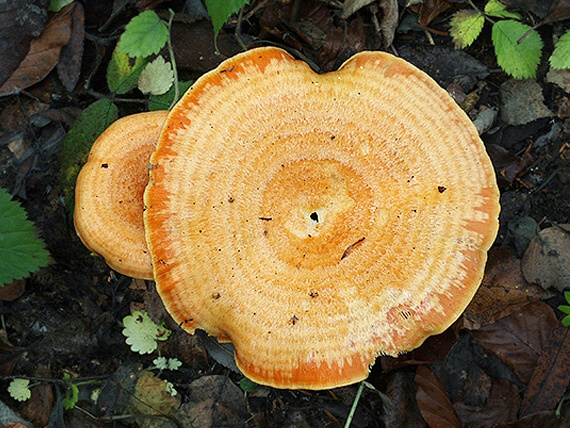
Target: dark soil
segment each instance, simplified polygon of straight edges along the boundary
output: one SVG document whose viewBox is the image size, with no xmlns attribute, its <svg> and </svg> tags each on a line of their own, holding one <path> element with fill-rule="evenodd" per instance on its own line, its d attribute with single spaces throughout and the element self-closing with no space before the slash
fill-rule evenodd
<svg viewBox="0 0 570 428">
<path fill-rule="evenodd" d="M 211 340 L 187 336 L 168 318 L 150 281 L 133 280 L 111 271 L 101 258 L 90 254 L 77 237 L 69 211 L 64 204 L 58 175 L 61 141 L 80 112 L 98 98 L 109 95 L 105 75 L 111 52 L 126 23 L 146 5 L 166 18 L 168 7 L 177 12 L 172 32 L 181 79 L 194 79 L 241 50 L 235 30 L 247 47 L 270 45 L 283 47 L 321 72 L 333 70 L 353 54 L 363 49 L 389 50 L 422 68 L 447 89 L 475 120 L 486 108 L 494 108 L 500 113 L 482 136 L 496 169 L 502 195 L 501 230 L 490 256 L 487 275 L 475 302 L 453 327 L 402 358 L 379 357 L 368 381 L 375 389 L 365 388 L 352 421 L 352 427 L 471 426 L 570 426 L 570 403 L 563 401 L 568 389 L 570 340 L 568 329 L 561 327 L 557 306 L 565 302 L 559 289 L 544 290 L 527 282 L 520 272 L 520 261 L 531 238 L 543 228 L 570 223 L 570 94 L 546 78 L 553 35 L 568 27 L 568 19 L 550 23 L 537 29 L 546 41 L 543 59 L 536 80 L 550 114 L 517 126 L 503 122 L 501 88 L 510 78 L 497 64 L 488 28 L 469 49 L 456 51 L 447 33 L 451 12 L 467 6 L 464 2 L 423 2 L 452 8 L 438 14 L 432 6 L 402 8 L 390 22 L 386 2 L 375 2 L 343 20 L 340 15 L 339 2 L 318 0 L 282 2 L 257 0 L 246 6 L 240 19 L 232 18 L 219 35 L 218 45 L 222 55 L 214 53 L 212 23 L 191 6 L 199 1 L 80 2 L 84 7 L 85 35 L 79 79 L 72 89 L 66 89 L 61 76 L 67 71 L 56 68 L 38 83 L 14 95 L 0 97 L 0 184 L 22 203 L 51 254 L 51 264 L 23 281 L 15 281 L 1 303 L 0 374 L 5 379 L 0 390 L 0 400 L 36 426 L 71 427 L 130 426 L 343 427 L 359 385 L 327 391 L 293 391 L 259 387 L 245 394 L 239 386 L 242 379 Z M 166 370 L 159 375 L 173 384 L 182 403 L 202 403 L 210 414 L 197 426 L 178 416 L 151 417 L 128 404 L 142 369 L 150 366 L 158 354 L 142 355 L 130 351 L 122 333 L 124 316 L 143 308 L 157 321 L 164 320 L 174 335 L 159 348 L 162 356 L 179 358 L 184 364 L 177 372 Z M 21 404 L 10 397 L 6 389 L 12 376 L 36 378 L 31 400 Z M 90 382 L 79 387 L 79 400 L 75 409 L 63 411 L 61 400 L 68 390 L 64 375 Z M 115 100 L 122 116 L 146 109 L 143 95 L 136 91 Z M 538 19 L 531 5 L 521 10 L 525 19 Z M 419 12 L 427 28 L 403 23 L 417 20 Z M 94 389 L 100 393 L 97 403 L 89 398 Z M 533 320 L 532 325 L 521 325 L 520 319 Z M 210 393 L 214 398 L 210 405 L 203 402 Z M 434 20 L 425 21 L 430 11 Z"/>
</svg>

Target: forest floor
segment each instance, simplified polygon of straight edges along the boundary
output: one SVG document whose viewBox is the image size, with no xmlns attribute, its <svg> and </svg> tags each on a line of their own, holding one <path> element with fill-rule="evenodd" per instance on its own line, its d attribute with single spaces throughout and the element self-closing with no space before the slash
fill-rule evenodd
<svg viewBox="0 0 570 428">
<path fill-rule="evenodd" d="M 321 391 L 282 390 L 252 385 L 227 360 L 228 350 L 210 339 L 184 333 L 167 315 L 151 281 L 135 280 L 112 271 L 100 257 L 92 256 L 77 237 L 60 181 L 60 154 L 63 138 L 84 108 L 103 97 L 111 98 L 119 108 L 119 117 L 148 109 L 146 97 L 136 90 L 118 97 L 109 91 L 106 79 L 107 66 L 116 43 L 129 20 L 146 7 L 168 20 L 168 7 L 176 12 L 171 31 L 180 80 L 191 81 L 217 66 L 221 61 L 242 51 L 238 37 L 249 48 L 268 45 L 282 47 L 320 72 L 332 71 L 360 50 L 385 50 L 404 58 L 432 76 L 462 107 L 476 123 L 496 171 L 501 192 L 500 232 L 491 250 L 483 283 L 465 313 L 444 333 L 430 338 L 419 348 L 398 358 L 378 357 L 352 419 L 352 427 L 570 427 L 568 384 L 570 377 L 570 330 L 561 324 L 564 288 L 570 287 L 570 70 L 551 71 L 547 62 L 556 38 L 569 27 L 570 8 L 565 1 L 550 2 L 546 13 L 532 1 L 515 1 L 524 20 L 541 19 L 554 9 L 558 16 L 536 29 L 546 43 L 536 79 L 514 80 L 496 64 L 489 23 L 469 49 L 456 50 L 448 33 L 453 12 L 471 7 L 467 3 L 437 0 L 403 8 L 394 1 L 359 2 L 366 5 L 353 12 L 339 1 L 253 1 L 225 25 L 218 37 L 219 54 L 215 53 L 212 25 L 199 1 L 117 1 L 75 2 L 65 11 L 71 16 L 59 34 L 43 42 L 60 45 L 56 52 L 30 60 L 36 69 L 44 66 L 35 83 L 0 96 L 0 185 L 23 205 L 52 256 L 49 266 L 0 290 L 1 326 L 0 347 L 0 421 L 19 420 L 36 427 L 124 427 L 341 427 L 348 415 L 360 385 Z M 163 320 L 172 333 L 168 340 L 160 343 L 160 355 L 181 360 L 179 370 L 151 370 L 158 353 L 143 355 L 131 351 L 123 333 L 123 318 L 137 310 L 146 310 L 153 320 Z M 30 378 L 33 385 L 31 399 L 19 403 L 8 394 L 7 387 L 14 377 Z M 65 377 L 73 378 L 79 395 L 73 408 L 64 410 L 65 400 L 73 391 Z M 47 22 L 39 17 L 27 33 L 39 35 Z M 6 81 L 13 71 L 0 57 L 0 76 Z M 38 0 L 12 3 L 33 4 L 45 11 L 49 2 Z M 165 380 L 178 391 L 175 397 L 165 392 Z M 17 6 L 6 19 L 17 20 Z M 7 37 L 0 20 L 0 41 Z"/>
</svg>

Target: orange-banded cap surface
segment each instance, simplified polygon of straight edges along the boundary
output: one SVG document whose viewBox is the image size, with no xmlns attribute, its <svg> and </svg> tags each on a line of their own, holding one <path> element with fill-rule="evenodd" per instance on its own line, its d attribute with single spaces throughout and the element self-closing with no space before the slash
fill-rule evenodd
<svg viewBox="0 0 570 428">
<path fill-rule="evenodd" d="M 427 75 L 405 61 L 383 52 L 362 52 L 351 58 L 337 71 L 318 76 L 305 64 L 277 48 L 258 48 L 233 57 L 196 81 L 169 115 L 151 160 L 150 182 L 145 193 L 145 225 L 158 291 L 170 313 L 189 333 L 198 328 L 235 345 L 237 365 L 246 376 L 259 383 L 281 388 L 325 389 L 349 384 L 366 378 L 371 364 L 379 354 L 394 355 L 417 348 L 428 336 L 442 332 L 456 320 L 475 293 L 483 275 L 486 253 L 494 239 L 498 228 L 499 196 L 492 165 L 472 123 L 454 101 Z"/>
<path fill-rule="evenodd" d="M 168 114 L 167 110 L 129 115 L 116 121 L 100 135 L 92 147 L 88 160 L 81 170 L 76 183 L 74 221 L 76 231 L 84 244 L 92 251 L 104 257 L 108 265 L 120 273 L 137 278 L 152 279 L 153 271 L 145 238 L 143 218 L 143 195 L 148 179 L 148 168 L 150 156 L 155 149 L 160 129 Z"/>
</svg>

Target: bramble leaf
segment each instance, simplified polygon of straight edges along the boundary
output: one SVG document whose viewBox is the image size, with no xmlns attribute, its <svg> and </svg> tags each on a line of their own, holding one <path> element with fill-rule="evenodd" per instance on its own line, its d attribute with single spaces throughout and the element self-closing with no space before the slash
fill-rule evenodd
<svg viewBox="0 0 570 428">
<path fill-rule="evenodd" d="M 229 18 L 233 14 L 239 12 L 240 9 L 250 2 L 247 0 L 205 0 L 206 7 L 209 15 L 211 17 L 214 29 L 214 37 L 216 38 L 223 25 Z"/>
<path fill-rule="evenodd" d="M 484 16 L 476 10 L 462 10 L 455 13 L 450 23 L 450 34 L 452 37 L 456 48 L 461 49 L 470 46 L 478 36 L 483 28 L 485 20 Z"/>
<path fill-rule="evenodd" d="M 540 35 L 529 26 L 514 20 L 502 20 L 495 23 L 492 28 L 492 39 L 499 66 L 507 73 L 518 79 L 530 78 L 534 78 L 539 64 L 543 45 Z M 525 36 L 523 40 L 519 43 L 523 36 Z"/>
<path fill-rule="evenodd" d="M 152 321 L 147 313 L 139 311 L 135 311 L 132 315 L 127 316 L 123 318 L 123 322 L 124 328 L 122 332 L 126 338 L 126 343 L 130 346 L 132 351 L 142 354 L 151 353 L 158 348 L 158 340 L 164 341 L 168 338 L 171 332 L 163 326 L 157 324 Z"/>
<path fill-rule="evenodd" d="M 87 159 L 92 145 L 99 135 L 117 119 L 118 115 L 118 108 L 109 100 L 104 98 L 97 101 L 86 108 L 76 120 L 62 142 L 62 149 L 60 153 L 60 182 L 64 195 L 66 207 L 73 213 L 75 183 L 80 169 Z"/>
<path fill-rule="evenodd" d="M 562 35 L 556 44 L 553 52 L 549 60 L 552 67 L 557 69 L 570 68 L 570 31 L 568 31 L 563 35 Z"/>
<path fill-rule="evenodd" d="M 163 57 L 160 54 L 157 58 L 147 65 L 140 75 L 138 82 L 138 89 L 145 94 L 162 95 L 166 93 L 171 87 L 174 81 L 174 72 L 171 63 L 165 61 Z"/>
<path fill-rule="evenodd" d="M 146 58 L 140 57 L 133 59 L 124 53 L 120 53 L 116 47 L 107 68 L 107 83 L 110 90 L 115 93 L 120 95 L 125 94 L 137 86 L 139 77 L 143 69 L 150 61 Z"/>
<path fill-rule="evenodd" d="M 165 45 L 168 39 L 168 29 L 165 24 L 154 11 L 147 10 L 134 17 L 127 25 L 118 45 L 119 52 L 127 54 L 133 58 L 140 57 L 145 57 L 153 54 L 157 54 Z"/>
<path fill-rule="evenodd" d="M 29 386 L 29 379 L 22 379 L 18 378 L 12 380 L 8 388 L 8 391 L 11 397 L 18 401 L 24 401 L 28 400 L 31 396 L 31 392 Z"/>
<path fill-rule="evenodd" d="M 501 18 L 506 18 L 521 19 L 520 14 L 514 12 L 510 12 L 506 10 L 506 5 L 502 3 L 498 0 L 490 0 L 486 5 L 484 9 L 485 14 L 491 16 Z"/>
<path fill-rule="evenodd" d="M 44 247 L 43 241 L 37 237 L 34 224 L 28 220 L 25 211 L 18 202 L 12 200 L 10 194 L 4 189 L 0 187 L 0 286 L 10 283 L 14 280 L 24 278 L 48 264 L 50 257 L 49 253 Z"/>
</svg>

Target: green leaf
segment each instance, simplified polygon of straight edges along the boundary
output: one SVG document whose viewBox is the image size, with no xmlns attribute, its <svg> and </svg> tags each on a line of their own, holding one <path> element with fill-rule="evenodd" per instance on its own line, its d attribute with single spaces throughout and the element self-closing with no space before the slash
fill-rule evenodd
<svg viewBox="0 0 570 428">
<path fill-rule="evenodd" d="M 65 397 L 61 401 L 63 406 L 65 410 L 69 410 L 74 408 L 78 401 L 78 397 L 79 391 L 78 387 L 72 382 L 67 382 L 68 389 L 66 391 Z M 69 373 L 64 373 L 63 379 L 70 379 Z"/>
<path fill-rule="evenodd" d="M 131 315 L 124 317 L 123 322 L 124 328 L 122 332 L 126 338 L 126 343 L 130 346 L 132 351 L 142 354 L 153 353 L 158 347 L 158 340 L 164 341 L 168 338 L 171 332 L 163 326 L 154 323 L 150 318 L 148 314 L 140 311 L 136 311 Z"/>
<path fill-rule="evenodd" d="M 64 7 L 73 2 L 75 0 L 51 0 L 48 10 L 52 12 L 57 12 L 63 8 Z"/>
<path fill-rule="evenodd" d="M 24 401 L 28 400 L 31 396 L 31 392 L 29 388 L 29 379 L 21 379 L 17 378 L 12 380 L 8 388 L 8 391 L 11 397 L 18 401 Z"/>
<path fill-rule="evenodd" d="M 139 57 L 144 57 L 156 54 L 163 48 L 168 39 L 168 29 L 165 24 L 154 11 L 147 10 L 133 18 L 127 25 L 118 45 L 119 52 L 127 54 L 134 58 Z"/>
<path fill-rule="evenodd" d="M 175 89 L 173 85 L 165 94 L 161 95 L 152 95 L 149 97 L 148 106 L 151 111 L 168 110 L 173 101 L 175 94 Z M 185 82 L 179 82 L 179 98 L 189 89 L 193 82 L 194 81 L 189 81 Z"/>
<path fill-rule="evenodd" d="M 214 31 L 214 37 L 216 38 L 224 23 L 226 23 L 230 16 L 235 13 L 239 12 L 240 9 L 250 2 L 247 0 L 205 0 L 207 11 L 212 20 Z"/>
<path fill-rule="evenodd" d="M 99 135 L 118 118 L 118 109 L 109 99 L 101 99 L 87 107 L 77 119 L 64 139 L 62 143 L 62 149 L 60 153 L 60 182 L 63 192 L 66 206 L 73 213 L 75 183 L 80 169 L 87 159 L 92 145 Z"/>
<path fill-rule="evenodd" d="M 145 94 L 159 95 L 163 95 L 171 88 L 174 81 L 174 72 L 171 63 L 165 61 L 163 57 L 160 54 L 157 58 L 147 65 L 140 75 L 138 83 L 139 90 Z"/>
<path fill-rule="evenodd" d="M 146 58 L 141 57 L 134 59 L 125 54 L 118 51 L 117 47 L 116 47 L 107 68 L 107 81 L 109 89 L 113 92 L 120 95 L 127 93 L 137 86 L 139 77 L 143 69 L 150 61 Z"/>
<path fill-rule="evenodd" d="M 561 36 L 557 43 L 556 42 L 555 48 L 549 60 L 552 67 L 557 69 L 570 68 L 570 30 Z"/>
<path fill-rule="evenodd" d="M 258 384 L 249 379 L 245 377 L 241 379 L 239 383 L 241 388 L 244 392 L 251 392 L 255 390 L 258 386 Z"/>
<path fill-rule="evenodd" d="M 540 35 L 529 26 L 514 20 L 501 20 L 494 24 L 492 28 L 492 39 L 499 66 L 507 73 L 518 79 L 530 78 L 534 78 L 539 64 L 543 45 Z M 522 42 L 518 43 L 521 38 L 526 35 Z"/>
<path fill-rule="evenodd" d="M 557 309 L 566 314 L 570 314 L 570 306 L 564 305 L 559 305 Z"/>
<path fill-rule="evenodd" d="M 486 5 L 484 10 L 485 14 L 490 16 L 502 18 L 508 18 L 521 19 L 520 14 L 512 12 L 506 11 L 506 5 L 502 3 L 498 0 L 490 0 Z"/>
<path fill-rule="evenodd" d="M 567 316 L 562 319 L 562 324 L 566 327 L 570 327 L 570 315 Z"/>
<path fill-rule="evenodd" d="M 450 34 L 452 37 L 456 48 L 459 49 L 469 46 L 473 43 L 480 33 L 483 28 L 485 20 L 484 16 L 480 13 L 474 10 L 462 10 L 453 15 L 450 24 Z"/>
<path fill-rule="evenodd" d="M 564 294 L 564 296 L 567 302 L 570 303 L 570 291 L 565 291 Z"/>
<path fill-rule="evenodd" d="M 27 219 L 25 211 L 18 202 L 11 200 L 10 194 L 4 189 L 0 187 L 0 286 L 10 283 L 14 280 L 24 278 L 48 264 L 50 257 L 41 240 L 37 237 L 34 225 Z"/>
</svg>

